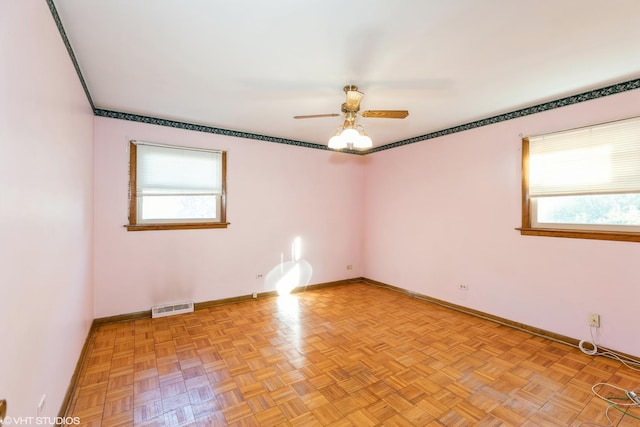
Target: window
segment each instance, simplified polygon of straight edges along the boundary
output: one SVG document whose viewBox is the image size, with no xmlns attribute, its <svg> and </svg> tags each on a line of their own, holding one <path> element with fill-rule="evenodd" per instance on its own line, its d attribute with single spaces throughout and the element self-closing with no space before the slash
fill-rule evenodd
<svg viewBox="0 0 640 427">
<path fill-rule="evenodd" d="M 225 195 L 226 173 L 226 152 L 154 144 L 132 140 L 129 145 L 130 151 L 129 224 L 128 231 L 145 230 L 207 228 L 226 228 L 226 199 Z"/>
<path fill-rule="evenodd" d="M 523 179 L 522 234 L 611 240 L 640 241 L 640 117 L 555 133 L 524 138 L 522 151 Z"/>
</svg>

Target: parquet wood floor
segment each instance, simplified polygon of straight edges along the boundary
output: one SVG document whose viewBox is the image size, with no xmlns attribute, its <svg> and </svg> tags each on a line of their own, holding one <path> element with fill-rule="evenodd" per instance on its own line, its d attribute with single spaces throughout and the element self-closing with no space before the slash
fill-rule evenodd
<svg viewBox="0 0 640 427">
<path fill-rule="evenodd" d="M 611 359 L 584 355 L 578 349 L 363 283 L 299 293 L 288 297 L 268 298 L 205 309 L 177 316 L 124 322 L 98 327 L 90 340 L 88 358 L 80 374 L 78 387 L 72 398 L 70 416 L 79 417 L 83 426 L 496 426 L 577 426 L 586 421 L 609 425 L 604 415 L 608 404 L 594 396 L 590 387 L 597 382 L 609 382 L 627 390 L 640 389 L 640 374 Z M 639 421 L 612 408 L 609 413 L 614 425 L 627 426 L 640 425 Z"/>
</svg>

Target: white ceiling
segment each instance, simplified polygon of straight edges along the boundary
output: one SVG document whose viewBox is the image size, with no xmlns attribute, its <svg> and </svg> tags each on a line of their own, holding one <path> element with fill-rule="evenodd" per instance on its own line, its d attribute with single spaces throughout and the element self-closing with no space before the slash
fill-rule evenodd
<svg viewBox="0 0 640 427">
<path fill-rule="evenodd" d="M 407 109 L 411 113 L 405 120 L 358 118 L 376 147 L 640 77 L 640 0 L 273 0 L 53 0 L 96 108 L 320 144 L 324 144 L 342 121 L 341 117 L 295 120 L 292 116 L 340 112 L 346 84 L 356 84 L 365 95 L 360 109 Z"/>
</svg>

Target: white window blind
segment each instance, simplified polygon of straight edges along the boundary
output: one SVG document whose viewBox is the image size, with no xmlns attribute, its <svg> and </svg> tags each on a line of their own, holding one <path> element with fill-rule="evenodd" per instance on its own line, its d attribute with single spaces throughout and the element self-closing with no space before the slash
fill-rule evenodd
<svg viewBox="0 0 640 427">
<path fill-rule="evenodd" d="M 222 190 L 220 167 L 221 169 L 221 152 L 187 149 L 176 147 L 160 146 L 137 143 L 137 184 L 138 195 L 161 195 L 204 194 L 219 194 Z"/>
<path fill-rule="evenodd" d="M 640 117 L 583 128 L 529 138 L 529 197 L 537 197 L 571 195 L 619 194 L 640 192 Z"/>
<path fill-rule="evenodd" d="M 158 145 L 140 142 L 136 142 L 136 195 L 137 207 L 136 211 L 137 223 L 184 222 L 221 221 L 221 198 L 223 190 L 223 152 L 217 151 Z"/>
</svg>

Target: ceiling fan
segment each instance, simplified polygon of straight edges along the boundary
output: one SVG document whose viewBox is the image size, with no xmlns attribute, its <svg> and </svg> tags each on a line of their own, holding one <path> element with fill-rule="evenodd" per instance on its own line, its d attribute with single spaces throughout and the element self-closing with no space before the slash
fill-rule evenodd
<svg viewBox="0 0 640 427">
<path fill-rule="evenodd" d="M 329 141 L 329 148 L 341 149 L 350 146 L 360 149 L 372 148 L 372 141 L 366 134 L 361 125 L 356 125 L 356 117 L 360 109 L 360 103 L 364 95 L 355 85 L 347 85 L 343 89 L 346 94 L 346 102 L 342 104 L 341 109 L 342 113 L 337 113 L 306 115 L 293 116 L 296 119 L 301 119 L 331 117 L 336 117 L 341 115 L 345 115 L 345 120 L 342 126 L 338 128 L 337 132 Z M 406 110 L 368 110 L 359 114 L 363 117 L 370 118 L 383 118 L 402 119 L 406 118 L 410 113 Z"/>
</svg>

